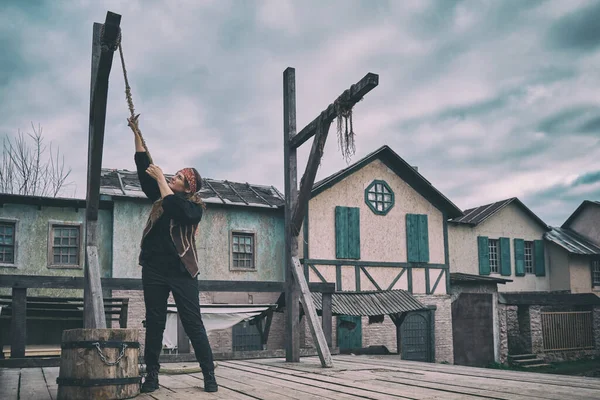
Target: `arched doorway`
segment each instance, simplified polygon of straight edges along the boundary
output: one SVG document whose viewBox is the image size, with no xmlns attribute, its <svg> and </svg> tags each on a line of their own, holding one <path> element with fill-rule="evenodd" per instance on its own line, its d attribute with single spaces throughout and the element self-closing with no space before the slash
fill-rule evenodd
<svg viewBox="0 0 600 400">
<path fill-rule="evenodd" d="M 433 362 L 432 339 L 432 314 L 429 310 L 422 312 L 413 312 L 408 314 L 402 323 L 400 329 L 401 359 L 413 361 Z"/>
</svg>

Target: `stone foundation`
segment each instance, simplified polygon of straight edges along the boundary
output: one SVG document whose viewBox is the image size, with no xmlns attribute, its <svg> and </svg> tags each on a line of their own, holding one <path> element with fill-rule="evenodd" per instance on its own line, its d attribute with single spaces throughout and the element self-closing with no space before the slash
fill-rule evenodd
<svg viewBox="0 0 600 400">
<path fill-rule="evenodd" d="M 271 304 L 275 303 L 280 293 L 232 293 L 202 292 L 200 295 L 200 304 Z M 116 290 L 112 292 L 112 297 L 129 298 L 128 317 L 128 328 L 139 329 L 140 354 L 143 355 L 145 342 L 145 329 L 142 323 L 145 318 L 145 308 L 142 290 Z M 217 330 L 209 332 L 208 337 L 213 353 L 231 353 L 233 350 L 233 341 L 232 328 Z M 272 321 L 266 350 L 285 349 L 284 314 L 275 312 Z M 175 303 L 171 293 L 167 302 L 171 304 Z M 119 328 L 118 322 L 113 321 L 112 327 Z M 190 345 L 190 352 L 194 353 L 194 348 Z"/>
<path fill-rule="evenodd" d="M 450 364 L 454 364 L 453 337 L 451 303 L 451 295 L 423 295 L 415 294 L 414 297 L 425 305 L 437 307 L 434 313 L 434 332 L 435 354 L 435 363 L 446 362 Z"/>
</svg>

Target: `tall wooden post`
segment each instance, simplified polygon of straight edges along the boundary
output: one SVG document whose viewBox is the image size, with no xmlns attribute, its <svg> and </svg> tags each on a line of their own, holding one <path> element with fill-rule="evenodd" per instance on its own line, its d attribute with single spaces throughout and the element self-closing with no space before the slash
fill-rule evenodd
<svg viewBox="0 0 600 400">
<path fill-rule="evenodd" d="M 295 81 L 295 68 L 288 68 L 284 71 L 283 78 L 284 91 L 283 96 L 284 104 L 284 163 L 285 185 L 285 247 L 286 293 L 285 297 L 286 311 L 285 315 L 286 337 L 286 362 L 298 362 L 300 357 L 299 346 L 299 286 L 294 277 L 293 270 L 294 266 L 292 261 L 293 257 L 298 257 L 298 245 L 297 238 L 292 233 L 293 229 L 291 225 L 292 213 L 295 207 L 295 201 L 297 194 L 297 153 L 296 148 L 291 148 L 290 141 L 296 134 L 296 104 Z"/>
<path fill-rule="evenodd" d="M 90 111 L 89 128 L 87 185 L 86 206 L 85 264 L 84 275 L 84 328 L 106 328 L 106 324 L 102 293 L 100 270 L 98 255 L 98 238 L 97 231 L 100 190 L 100 183 L 108 89 L 108 84 L 115 47 L 110 46 L 115 44 L 120 33 L 120 24 L 121 16 L 108 11 L 104 25 L 95 22 L 93 29 Z"/>
<path fill-rule="evenodd" d="M 331 336 L 331 326 L 325 323 L 319 325 L 315 307 L 309 289 L 307 279 L 304 275 L 298 255 L 298 239 L 302 223 L 305 218 L 308 204 L 330 126 L 339 113 L 343 115 L 348 111 L 370 91 L 378 85 L 378 75 L 368 73 L 365 77 L 345 91 L 316 118 L 297 134 L 296 125 L 295 70 L 290 67 L 284 71 L 284 161 L 285 187 L 285 243 L 286 289 L 286 361 L 291 362 L 299 362 L 299 301 L 301 301 L 305 315 L 323 367 L 333 367 L 329 347 L 332 341 L 326 338 Z M 313 136 L 315 136 L 305 171 L 301 180 L 299 190 L 297 183 L 297 148 Z M 328 298 L 323 308 L 331 306 Z M 330 320 L 330 316 L 324 311 L 324 318 Z"/>
</svg>

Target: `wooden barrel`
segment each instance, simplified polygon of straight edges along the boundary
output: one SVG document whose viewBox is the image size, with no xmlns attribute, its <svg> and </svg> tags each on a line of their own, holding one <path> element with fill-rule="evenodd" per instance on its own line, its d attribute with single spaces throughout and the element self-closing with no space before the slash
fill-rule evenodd
<svg viewBox="0 0 600 400">
<path fill-rule="evenodd" d="M 60 373 L 57 379 L 58 389 L 57 400 L 122 399 L 132 398 L 140 393 L 139 352 L 138 329 L 74 329 L 63 331 L 61 349 Z"/>
</svg>

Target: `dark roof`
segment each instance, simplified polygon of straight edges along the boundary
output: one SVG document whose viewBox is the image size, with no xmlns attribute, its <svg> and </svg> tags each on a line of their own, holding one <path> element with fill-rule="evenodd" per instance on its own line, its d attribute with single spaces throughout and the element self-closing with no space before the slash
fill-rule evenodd
<svg viewBox="0 0 600 400">
<path fill-rule="evenodd" d="M 60 207 L 80 209 L 86 209 L 86 199 L 68 198 L 24 195 L 0 193 L 0 206 L 4 204 L 12 204 L 31 205 L 39 207 Z M 112 203 L 103 199 L 100 199 L 99 204 L 99 209 L 112 209 Z"/>
<path fill-rule="evenodd" d="M 461 210 L 439 191 L 412 166 L 403 159 L 388 146 L 384 145 L 378 149 L 351 165 L 318 182 L 313 186 L 312 195 L 313 197 L 334 185 L 351 174 L 359 170 L 369 164 L 376 159 L 379 159 L 403 180 L 432 204 L 441 211 L 445 213 L 448 218 L 453 218 L 462 215 Z"/>
<path fill-rule="evenodd" d="M 568 228 L 562 228 L 552 227 L 552 230 L 544 234 L 544 239 L 552 242 L 560 246 L 572 254 L 589 255 L 600 255 L 600 248 L 582 236 Z"/>
<path fill-rule="evenodd" d="M 577 218 L 586 206 L 591 205 L 596 206 L 600 206 L 600 201 L 584 200 L 578 207 L 567 219 L 563 224 L 561 227 L 564 228 L 568 228 L 575 218 Z"/>
<path fill-rule="evenodd" d="M 449 222 L 457 224 L 465 224 L 475 226 L 480 224 L 510 204 L 514 203 L 521 207 L 522 210 L 526 212 L 530 217 L 547 230 L 551 228 L 527 207 L 518 198 L 514 197 L 511 198 L 484 205 L 477 207 L 465 210 L 462 216 L 449 220 Z"/>
<path fill-rule="evenodd" d="M 546 292 L 517 292 L 515 293 L 499 293 L 498 295 L 499 303 L 513 305 L 581 305 L 600 305 L 600 297 L 592 293 L 580 293 L 576 294 L 568 293 Z"/>
<path fill-rule="evenodd" d="M 198 192 L 205 203 L 222 204 L 253 207 L 278 208 L 283 207 L 285 203 L 283 195 L 273 186 L 252 185 L 248 183 L 242 183 L 202 178 L 202 189 Z M 101 176 L 101 183 L 100 194 L 118 197 L 146 198 L 145 194 L 142 192 L 136 172 L 125 170 L 102 169 Z M 165 174 L 168 180 L 172 175 Z"/>
<path fill-rule="evenodd" d="M 332 315 L 339 315 L 368 316 L 387 315 L 412 311 L 424 310 L 428 308 L 408 292 L 403 290 L 390 290 L 388 291 L 372 291 L 350 292 L 336 292 L 332 294 Z M 317 310 L 322 310 L 322 294 L 317 292 L 310 292 Z"/>
<path fill-rule="evenodd" d="M 490 283 L 497 283 L 504 284 L 508 282 L 513 282 L 513 279 L 499 278 L 495 277 L 478 275 L 461 273 L 450 273 L 450 282 L 467 282 Z"/>
</svg>

